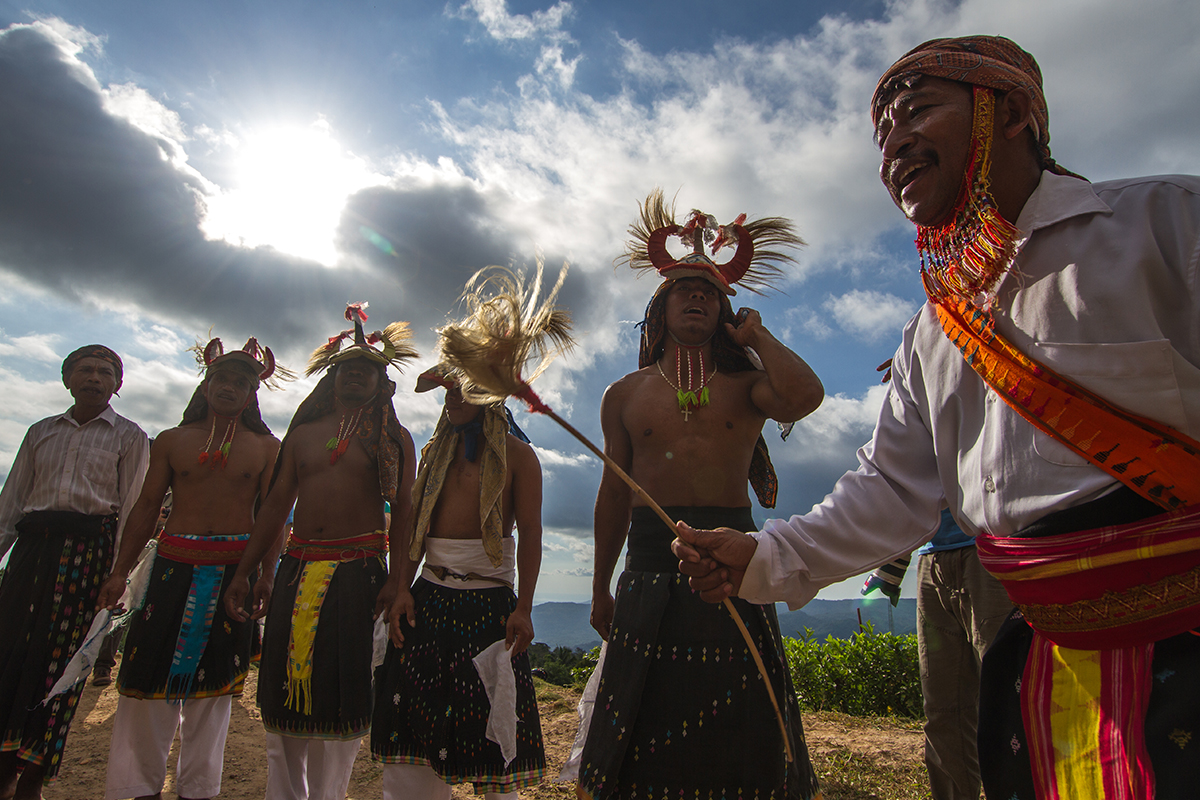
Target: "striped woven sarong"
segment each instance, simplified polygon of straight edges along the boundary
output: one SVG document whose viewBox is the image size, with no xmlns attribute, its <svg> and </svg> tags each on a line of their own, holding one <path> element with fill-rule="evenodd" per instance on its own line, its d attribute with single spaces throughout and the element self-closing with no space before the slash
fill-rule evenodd
<svg viewBox="0 0 1200 800">
<path fill-rule="evenodd" d="M 1200 508 L 1194 507 L 1130 524 L 1037 538 L 977 536 L 976 543 L 981 563 L 1000 580 L 1034 632 L 1021 683 L 1022 712 L 1034 782 L 1040 800 L 1081 797 L 1142 798 L 1154 796 L 1154 773 L 1143 735 L 1143 723 L 1152 686 L 1153 643 L 1200 627 Z"/>
</svg>

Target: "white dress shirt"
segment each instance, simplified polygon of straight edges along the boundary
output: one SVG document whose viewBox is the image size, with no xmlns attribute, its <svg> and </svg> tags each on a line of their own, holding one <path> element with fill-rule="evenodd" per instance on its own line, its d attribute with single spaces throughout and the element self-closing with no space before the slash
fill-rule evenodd
<svg viewBox="0 0 1200 800">
<path fill-rule="evenodd" d="M 129 513 L 140 491 L 147 467 L 149 452 L 147 436 L 138 425 L 119 415 L 109 406 L 98 416 L 81 426 L 73 417 L 70 411 L 42 420 L 29 427 L 0 493 L 0 558 L 10 549 L 16 536 L 15 524 L 27 513 L 46 510 L 71 511 L 91 515 L 119 513 L 118 542 Z"/>
<path fill-rule="evenodd" d="M 793 609 L 805 604 L 821 588 L 907 554 L 931 538 L 938 528 L 940 506 L 947 504 L 966 534 L 1010 535 L 1050 513 L 1101 497 L 1118 486 L 1113 478 L 1024 420 L 988 387 L 945 336 L 928 302 L 907 325 L 894 359 L 892 381 L 871 441 L 858 451 L 860 468 L 841 477 L 830 495 L 806 515 L 766 522 L 738 595 L 753 602 L 786 601 Z M 1015 223 L 1022 233 L 1015 268 L 1002 282 L 995 312 L 997 330 L 1021 351 L 1117 405 L 1200 439 L 1200 178 L 1180 175 L 1091 183 L 1045 172 Z"/>
</svg>

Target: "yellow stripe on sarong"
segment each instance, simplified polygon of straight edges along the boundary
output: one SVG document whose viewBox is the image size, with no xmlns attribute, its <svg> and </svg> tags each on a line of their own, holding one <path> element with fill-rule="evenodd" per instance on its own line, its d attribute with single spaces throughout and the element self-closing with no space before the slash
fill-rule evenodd
<svg viewBox="0 0 1200 800">
<path fill-rule="evenodd" d="M 288 708 L 307 715 L 312 715 L 312 680 L 314 643 L 321 607 L 332 576 L 340 561 L 309 561 L 304 564 L 292 611 L 290 642 L 288 650 L 287 683 L 288 692 L 285 704 Z"/>
<path fill-rule="evenodd" d="M 1053 686 L 1051 692 L 1051 728 L 1053 732 L 1054 768 L 1057 787 L 1070 787 L 1071 796 L 1077 798 L 1102 798 L 1106 795 L 1100 755 L 1100 727 L 1101 667 L 1098 651 L 1068 649 L 1052 646 Z"/>
</svg>

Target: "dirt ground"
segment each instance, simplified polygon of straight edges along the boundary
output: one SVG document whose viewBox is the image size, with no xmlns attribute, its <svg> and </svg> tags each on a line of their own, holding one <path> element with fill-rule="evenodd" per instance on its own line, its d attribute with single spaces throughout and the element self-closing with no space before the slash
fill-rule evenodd
<svg viewBox="0 0 1200 800">
<path fill-rule="evenodd" d="M 823 781 L 839 762 L 868 763 L 874 771 L 912 773 L 922 762 L 922 738 L 919 728 L 883 720 L 864 721 L 838 714 L 805 715 L 806 740 Z M 109 745 L 118 695 L 114 685 L 100 689 L 88 683 L 66 745 L 66 754 L 58 780 L 43 791 L 45 800 L 97 800 L 103 798 Z M 225 800 L 252 800 L 265 795 L 266 770 L 263 731 L 255 701 L 256 671 L 252 671 L 244 694 L 234 706 L 226 749 L 221 798 Z M 538 693 L 548 764 L 548 778 L 539 786 L 521 792 L 525 800 L 574 799 L 573 786 L 553 782 L 569 754 L 576 730 L 575 706 L 578 696 L 570 691 L 546 684 Z M 381 768 L 371 760 L 365 738 L 351 778 L 347 800 L 367 800 L 381 797 Z M 877 797 L 876 793 L 837 789 L 840 778 L 834 775 L 825 797 Z M 174 774 L 178 739 L 171 755 L 163 798 L 174 799 Z M 454 798 L 473 797 L 470 785 L 454 787 Z"/>
</svg>

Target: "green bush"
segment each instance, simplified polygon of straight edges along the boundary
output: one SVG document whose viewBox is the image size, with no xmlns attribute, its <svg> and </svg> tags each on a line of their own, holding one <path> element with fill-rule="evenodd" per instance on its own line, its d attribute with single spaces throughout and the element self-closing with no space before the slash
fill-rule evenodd
<svg viewBox="0 0 1200 800">
<path fill-rule="evenodd" d="M 598 662 L 601 648 L 597 646 L 585 653 L 582 653 L 578 662 L 571 670 L 574 687 L 581 691 L 585 688 Z"/>
<path fill-rule="evenodd" d="M 817 641 L 810 628 L 801 637 L 785 639 L 785 651 L 800 705 L 809 710 L 831 710 L 854 715 L 884 716 L 891 715 L 914 718 L 923 717 L 916 634 L 899 636 L 889 633 L 875 633 L 868 622 L 861 632 L 848 639 L 829 637 L 823 642 Z"/>
<path fill-rule="evenodd" d="M 560 646 L 553 649 L 543 643 L 532 643 L 528 650 L 531 667 L 544 673 L 540 675 L 546 682 L 560 686 L 572 686 L 576 681 L 575 670 L 586 656 L 582 650 Z"/>
</svg>

